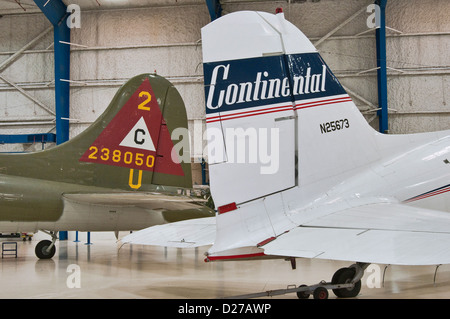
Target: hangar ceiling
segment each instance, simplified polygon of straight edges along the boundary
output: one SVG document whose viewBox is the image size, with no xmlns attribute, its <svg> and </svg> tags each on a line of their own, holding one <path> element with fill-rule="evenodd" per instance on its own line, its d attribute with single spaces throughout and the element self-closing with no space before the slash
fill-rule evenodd
<svg viewBox="0 0 450 319">
<path fill-rule="evenodd" d="M 81 9 L 88 10 L 110 9 L 123 8 L 133 8 L 146 7 L 158 5 L 173 5 L 174 1 L 168 0 L 69 0 L 62 1 L 67 5 L 71 4 L 75 4 L 79 5 Z M 23 13 L 40 12 L 39 8 L 36 5 L 33 0 L 0 0 L 0 14 L 10 14 Z M 197 3 L 200 1 L 184 0 L 178 0 L 176 4 L 182 4 L 185 2 L 186 4 Z"/>
</svg>

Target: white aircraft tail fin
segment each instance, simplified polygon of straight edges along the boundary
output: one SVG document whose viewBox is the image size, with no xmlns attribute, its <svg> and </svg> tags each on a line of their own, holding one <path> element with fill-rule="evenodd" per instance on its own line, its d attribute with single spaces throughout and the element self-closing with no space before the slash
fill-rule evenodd
<svg viewBox="0 0 450 319">
<path fill-rule="evenodd" d="M 243 11 L 226 15 L 202 28 L 207 130 L 208 134 L 208 155 L 211 191 L 217 207 L 242 203 L 297 186 L 307 185 L 330 176 L 336 175 L 356 166 L 366 164 L 377 157 L 374 135 L 378 135 L 369 125 L 307 37 L 296 27 L 284 19 L 284 13 L 273 14 Z"/>
<path fill-rule="evenodd" d="M 447 155 L 449 132 L 396 136 L 385 136 L 371 128 L 309 40 L 281 14 L 274 15 L 260 12 L 236 12 L 219 18 L 202 29 L 207 126 L 209 138 L 208 145 L 210 188 L 217 209 L 214 245 L 207 252 L 206 261 L 236 259 L 287 257 L 322 258 L 373 263 L 418 265 L 447 263 L 450 259 L 446 249 L 450 238 L 448 213 L 401 205 L 400 200 L 421 198 L 430 192 L 416 192 L 417 188 L 432 183 L 436 186 L 425 189 L 443 190 L 427 172 L 436 172 L 448 163 Z M 213 235 L 214 226 L 212 218 L 205 223 L 181 222 L 173 230 L 163 226 L 158 231 L 171 233 L 170 243 L 180 246 L 209 243 Z M 419 179 L 410 179 L 411 168 L 419 168 Z M 209 235 L 198 239 L 199 227 Z M 412 186 L 397 190 L 404 180 Z M 159 243 L 161 239 L 156 233 L 151 239 Z"/>
</svg>

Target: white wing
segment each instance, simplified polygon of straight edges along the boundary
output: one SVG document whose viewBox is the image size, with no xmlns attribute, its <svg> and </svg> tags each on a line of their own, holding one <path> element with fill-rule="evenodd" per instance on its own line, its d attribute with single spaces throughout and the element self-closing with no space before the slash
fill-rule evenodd
<svg viewBox="0 0 450 319">
<path fill-rule="evenodd" d="M 264 246 L 264 254 L 271 255 L 354 261 L 372 263 L 408 265 L 433 265 L 450 263 L 450 214 L 448 213 L 418 208 L 405 205 L 382 203 L 355 207 L 344 210 L 316 219 L 279 236 L 274 240 Z"/>
<path fill-rule="evenodd" d="M 294 228 L 259 248 L 264 249 L 264 255 L 326 259 L 402 265 L 433 265 L 450 263 L 450 248 L 447 244 L 450 240 L 450 214 L 433 210 L 429 210 L 398 204 L 381 203 L 350 208 L 319 218 Z M 195 247 L 213 244 L 216 234 L 216 228 L 215 217 L 183 221 L 169 224 L 150 227 L 125 237 L 122 241 L 126 243 L 175 247 Z M 215 256 L 227 256 L 228 252 L 224 252 Z"/>
<path fill-rule="evenodd" d="M 204 246 L 214 243 L 216 226 L 215 221 L 215 217 L 210 217 L 208 218 L 195 219 L 178 222 L 150 227 L 133 233 L 124 237 L 121 241 L 128 244 L 133 244 L 152 245 L 182 248 Z"/>
</svg>

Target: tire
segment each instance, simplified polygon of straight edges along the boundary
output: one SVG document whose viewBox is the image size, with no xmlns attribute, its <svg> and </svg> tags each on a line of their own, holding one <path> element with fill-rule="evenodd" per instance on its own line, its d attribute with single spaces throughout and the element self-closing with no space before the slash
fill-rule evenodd
<svg viewBox="0 0 450 319">
<path fill-rule="evenodd" d="M 47 249 L 51 244 L 52 242 L 49 240 L 42 240 L 37 244 L 35 248 L 35 252 L 36 256 L 40 259 L 50 259 L 54 256 L 56 251 L 56 248 L 53 244 L 53 247 L 47 253 Z"/>
<path fill-rule="evenodd" d="M 295 294 L 297 294 L 298 299 L 308 299 L 310 296 L 310 294 L 304 291 L 299 291 Z M 298 287 L 307 287 L 307 285 L 301 285 Z"/>
<path fill-rule="evenodd" d="M 350 283 L 354 277 L 356 270 L 353 268 L 341 268 L 334 274 L 332 280 L 332 284 L 343 284 Z M 353 287 L 347 288 L 333 289 L 333 293 L 340 298 L 349 298 L 356 297 L 359 293 L 361 289 L 361 279 L 355 283 Z"/>
<path fill-rule="evenodd" d="M 323 287 L 318 287 L 314 290 L 313 295 L 314 299 L 328 299 L 329 294 L 327 289 Z"/>
</svg>

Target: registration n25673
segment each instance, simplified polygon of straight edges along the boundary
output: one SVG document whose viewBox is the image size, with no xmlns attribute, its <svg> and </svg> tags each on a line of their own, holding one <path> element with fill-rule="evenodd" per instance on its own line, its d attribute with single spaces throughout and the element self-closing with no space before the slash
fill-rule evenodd
<svg viewBox="0 0 450 319">
<path fill-rule="evenodd" d="M 322 123 L 324 124 L 320 124 L 320 129 L 322 134 L 327 133 L 329 133 L 341 130 L 346 129 L 350 127 L 348 119 L 341 119 L 339 120 L 333 121 Z"/>
</svg>

